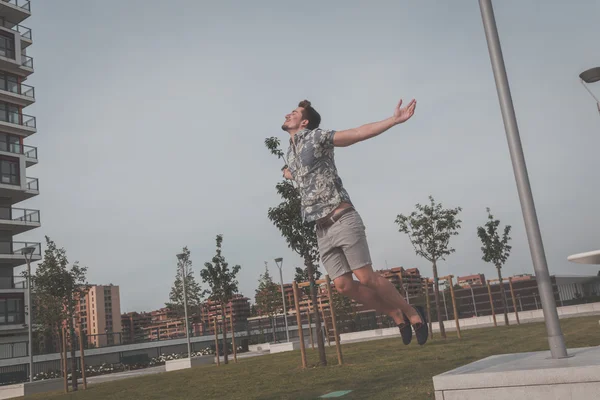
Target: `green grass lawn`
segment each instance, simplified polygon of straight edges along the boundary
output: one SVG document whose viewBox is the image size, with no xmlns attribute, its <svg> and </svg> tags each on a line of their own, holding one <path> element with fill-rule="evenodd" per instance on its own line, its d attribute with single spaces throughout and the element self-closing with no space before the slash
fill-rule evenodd
<svg viewBox="0 0 600 400">
<path fill-rule="evenodd" d="M 507 353 L 548 350 L 544 323 L 533 323 L 516 326 L 468 330 L 462 332 L 463 338 L 458 340 L 455 332 L 449 332 L 447 341 L 442 340 L 438 334 L 423 347 L 418 346 L 415 338 L 412 345 L 404 346 L 400 337 L 343 345 L 344 365 L 338 367 L 335 347 L 326 347 L 329 367 L 313 367 L 318 361 L 318 352 L 309 348 L 308 353 L 309 368 L 302 370 L 299 351 L 250 358 L 218 367 L 214 365 L 99 384 L 74 393 L 50 395 L 46 394 L 30 397 L 34 399 L 80 399 L 84 400 L 139 399 L 149 400 L 156 399 L 315 399 L 330 392 L 341 390 L 353 390 L 341 399 L 434 399 L 432 376 L 492 355 Z M 597 316 L 560 320 L 568 347 L 600 346 L 600 328 Z"/>
</svg>

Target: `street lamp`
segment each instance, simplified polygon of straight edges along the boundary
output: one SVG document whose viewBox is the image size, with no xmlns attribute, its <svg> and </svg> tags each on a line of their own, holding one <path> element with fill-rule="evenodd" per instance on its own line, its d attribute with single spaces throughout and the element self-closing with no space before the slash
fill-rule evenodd
<svg viewBox="0 0 600 400">
<path fill-rule="evenodd" d="M 596 101 L 599 113 L 600 113 L 600 101 L 590 90 L 585 83 L 589 83 L 588 84 L 600 81 L 600 67 L 594 67 L 580 73 L 579 77 L 581 82 L 584 87 Z"/>
<path fill-rule="evenodd" d="M 529 180 L 511 95 L 491 0 L 479 0 L 480 9 L 491 63 L 496 86 L 515 178 L 535 273 L 538 284 L 551 354 L 553 359 L 560 359 L 569 357 L 567 352 L 563 334 L 559 322 L 558 314 L 538 221 Z"/>
<path fill-rule="evenodd" d="M 25 258 L 27 265 L 27 288 L 28 320 L 28 341 L 29 363 L 29 381 L 33 383 L 33 363 L 32 340 L 32 315 L 31 292 L 31 259 L 34 252 L 36 248 L 32 246 L 26 246 L 21 251 Z"/>
<path fill-rule="evenodd" d="M 192 359 L 191 358 L 191 346 L 189 332 L 187 305 L 186 282 L 186 274 L 184 270 L 184 263 L 182 262 L 185 255 L 182 253 L 176 255 L 181 264 L 182 284 L 183 288 L 184 308 L 185 322 L 186 336 L 187 342 L 188 358 Z"/>
<path fill-rule="evenodd" d="M 283 283 L 282 272 L 282 266 L 283 258 L 276 258 L 275 261 L 280 273 L 280 280 L 282 296 L 283 307 L 284 315 L 286 330 L 286 334 L 287 342 L 289 342 L 289 332 L 288 327 L 287 314 L 285 300 L 285 296 Z"/>
</svg>

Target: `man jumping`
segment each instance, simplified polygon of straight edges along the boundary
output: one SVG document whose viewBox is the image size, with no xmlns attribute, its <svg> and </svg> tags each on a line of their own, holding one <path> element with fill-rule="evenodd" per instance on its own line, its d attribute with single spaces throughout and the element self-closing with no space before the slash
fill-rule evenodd
<svg viewBox="0 0 600 400">
<path fill-rule="evenodd" d="M 300 192 L 302 217 L 307 222 L 315 221 L 319 252 L 323 264 L 337 291 L 372 309 L 390 316 L 399 327 L 404 344 L 409 344 L 412 339 L 411 324 L 414 329 L 419 344 L 424 345 L 428 337 L 427 321 L 422 306 L 410 306 L 392 284 L 373 269 L 364 225 L 338 175 L 334 159 L 334 147 L 345 147 L 372 138 L 409 119 L 414 113 L 416 102 L 414 98 L 404 109 L 400 100 L 392 116 L 382 121 L 364 125 L 357 128 L 340 131 L 319 129 L 321 117 L 308 100 L 301 101 L 296 109 L 286 115 L 282 129 L 290 134 L 290 140 L 287 155 L 287 165 L 283 170 L 284 177 L 296 182 Z M 358 278 L 358 282 L 353 279 L 352 273 Z"/>
</svg>

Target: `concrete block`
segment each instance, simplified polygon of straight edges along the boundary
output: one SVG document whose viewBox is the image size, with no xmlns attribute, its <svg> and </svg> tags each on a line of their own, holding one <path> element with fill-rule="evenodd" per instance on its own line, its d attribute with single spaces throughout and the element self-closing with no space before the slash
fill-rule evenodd
<svg viewBox="0 0 600 400">
<path fill-rule="evenodd" d="M 583 304 L 575 306 L 577 307 L 577 312 L 580 313 L 586 313 L 593 312 L 594 310 L 593 304 Z"/>
<path fill-rule="evenodd" d="M 270 347 L 270 353 L 273 354 L 283 352 L 298 350 L 300 350 L 300 342 L 298 341 L 294 341 L 292 342 L 288 342 L 271 344 Z"/>
<path fill-rule="evenodd" d="M 396 327 L 392 327 L 390 328 L 386 328 L 382 329 L 382 336 L 391 336 L 400 335 L 400 332 L 398 328 Z"/>
<path fill-rule="evenodd" d="M 570 349 L 568 353 L 574 357 L 558 360 L 552 359 L 549 351 L 499 355 L 486 358 L 433 377 L 434 388 L 436 392 L 436 397 L 445 400 L 466 400 L 487 398 L 494 399 L 519 400 L 588 399 L 600 398 L 600 347 Z"/>
<path fill-rule="evenodd" d="M 258 343 L 260 344 L 250 345 L 249 346 L 249 351 L 252 352 L 265 352 L 270 350 L 270 343 Z"/>
<path fill-rule="evenodd" d="M 38 393 L 61 391 L 64 389 L 64 383 L 63 378 L 58 378 L 54 379 L 50 379 L 5 386 L 0 386 L 0 400 L 9 399 L 26 396 Z"/>
<path fill-rule="evenodd" d="M 172 371 L 191 368 L 199 365 L 216 364 L 216 356 L 210 355 L 204 356 L 178 359 L 166 361 L 165 368 L 167 372 Z"/>
</svg>

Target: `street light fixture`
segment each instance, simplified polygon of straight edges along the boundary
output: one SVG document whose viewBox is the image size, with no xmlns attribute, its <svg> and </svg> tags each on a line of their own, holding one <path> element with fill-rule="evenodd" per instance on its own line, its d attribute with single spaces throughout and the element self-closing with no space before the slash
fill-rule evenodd
<svg viewBox="0 0 600 400">
<path fill-rule="evenodd" d="M 26 246 L 21 251 L 26 260 L 27 266 L 27 289 L 28 321 L 28 342 L 29 364 L 29 381 L 33 383 L 33 363 L 32 340 L 32 315 L 31 292 L 31 259 L 34 252 L 36 248 L 32 246 Z"/>
<path fill-rule="evenodd" d="M 185 323 L 186 335 L 187 344 L 188 356 L 191 360 L 191 347 L 189 331 L 189 327 L 187 307 L 186 281 L 186 274 L 184 270 L 184 266 L 182 261 L 185 255 L 182 253 L 176 255 L 181 264 L 182 284 L 183 288 L 184 306 Z"/>
<path fill-rule="evenodd" d="M 286 334 L 287 342 L 289 342 L 289 331 L 288 324 L 286 307 L 285 300 L 285 296 L 283 283 L 282 272 L 282 266 L 283 258 L 276 258 L 275 261 L 280 273 L 280 280 L 282 296 L 283 307 L 284 315 L 286 330 Z"/>
<path fill-rule="evenodd" d="M 586 83 L 591 84 L 589 83 L 594 83 L 600 81 L 600 67 L 594 67 L 580 73 L 579 77 L 581 82 L 584 87 L 596 101 L 599 113 L 600 113 L 600 101 L 591 91 L 587 86 Z"/>
</svg>

